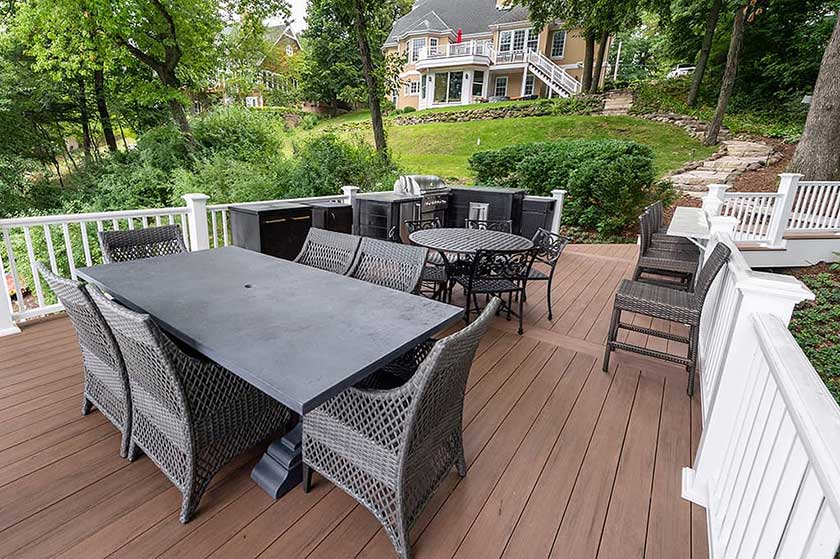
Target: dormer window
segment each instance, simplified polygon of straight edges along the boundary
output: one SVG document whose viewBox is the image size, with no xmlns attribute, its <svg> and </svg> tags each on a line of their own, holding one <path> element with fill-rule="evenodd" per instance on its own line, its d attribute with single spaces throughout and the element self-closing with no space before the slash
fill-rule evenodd
<svg viewBox="0 0 840 559">
<path fill-rule="evenodd" d="M 287 57 L 291 57 L 294 53 L 294 51 L 292 45 L 288 44 L 287 44 L 285 48 L 285 53 Z"/>
</svg>

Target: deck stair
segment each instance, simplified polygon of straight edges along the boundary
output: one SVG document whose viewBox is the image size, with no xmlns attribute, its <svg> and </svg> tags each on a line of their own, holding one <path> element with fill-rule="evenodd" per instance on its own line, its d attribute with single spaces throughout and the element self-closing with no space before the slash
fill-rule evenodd
<svg viewBox="0 0 840 559">
<path fill-rule="evenodd" d="M 581 84 L 564 69 L 553 62 L 544 55 L 529 48 L 525 57 L 526 63 L 526 70 L 535 76 L 547 86 L 553 94 L 563 97 L 570 97 L 581 92 Z"/>
</svg>

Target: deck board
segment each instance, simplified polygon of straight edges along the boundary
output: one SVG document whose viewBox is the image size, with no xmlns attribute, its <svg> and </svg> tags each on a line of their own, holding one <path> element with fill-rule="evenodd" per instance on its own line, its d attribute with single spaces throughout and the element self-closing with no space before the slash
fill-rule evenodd
<svg viewBox="0 0 840 559">
<path fill-rule="evenodd" d="M 600 369 L 615 288 L 632 273 L 636 248 L 631 245 L 571 245 L 559 261 L 552 288 L 554 320 L 547 320 L 546 282 L 529 285 L 524 336 L 516 336 L 516 322 L 498 318 L 479 347 L 466 387 L 464 433 L 468 475 L 463 480 L 452 470 L 417 521 L 411 533 L 416 558 L 647 558 L 674 557 L 707 558 L 704 510 L 680 499 L 680 473 L 695 454 L 700 435 L 700 400 L 685 397 L 685 369 L 637 356 L 614 354 L 609 374 Z M 316 474 L 311 494 L 296 490 L 275 503 L 252 482 L 248 474 L 262 451 L 260 447 L 236 459 L 214 479 L 194 520 L 185 526 L 178 521 L 180 495 L 145 456 L 130 464 L 118 456 L 119 434 L 98 411 L 81 417 L 82 363 L 71 324 L 65 316 L 24 326 L 22 334 L 0 339 L 0 551 L 0 557 L 223 558 L 287 557 L 332 558 L 390 558 L 394 550 L 379 524 L 366 509 Z M 684 352 L 683 345 L 633 333 L 626 337 L 650 347 Z M 644 317 L 627 315 L 625 319 L 647 327 L 652 322 Z M 683 327 L 655 321 L 651 324 L 679 333 Z"/>
</svg>

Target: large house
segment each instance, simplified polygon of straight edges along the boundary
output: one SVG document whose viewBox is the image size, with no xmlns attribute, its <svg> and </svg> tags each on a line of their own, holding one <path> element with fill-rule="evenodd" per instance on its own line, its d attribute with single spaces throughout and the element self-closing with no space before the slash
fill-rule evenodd
<svg viewBox="0 0 840 559">
<path fill-rule="evenodd" d="M 527 9 L 512 4 L 509 0 L 418 0 L 410 12 L 396 21 L 383 47 L 385 53 L 397 53 L 407 56 L 407 62 L 401 74 L 403 86 L 393 97 L 398 108 L 411 107 L 419 109 L 450 105 L 469 104 L 485 99 L 537 96 L 569 96 L 579 92 L 586 41 L 578 30 L 565 28 L 560 21 L 540 28 L 534 28 Z"/>
</svg>

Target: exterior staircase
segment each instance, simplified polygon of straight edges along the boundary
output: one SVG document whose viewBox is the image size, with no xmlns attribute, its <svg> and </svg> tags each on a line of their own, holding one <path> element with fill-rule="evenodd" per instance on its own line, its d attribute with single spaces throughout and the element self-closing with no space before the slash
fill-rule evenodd
<svg viewBox="0 0 840 559">
<path fill-rule="evenodd" d="M 581 92 L 581 84 L 567 72 L 542 54 L 529 48 L 525 58 L 527 66 L 527 70 L 535 76 L 547 86 L 556 95 L 563 97 L 570 97 Z"/>
</svg>

